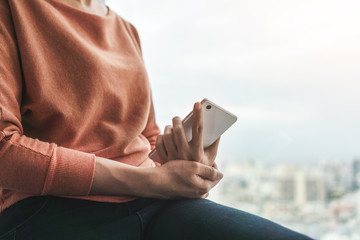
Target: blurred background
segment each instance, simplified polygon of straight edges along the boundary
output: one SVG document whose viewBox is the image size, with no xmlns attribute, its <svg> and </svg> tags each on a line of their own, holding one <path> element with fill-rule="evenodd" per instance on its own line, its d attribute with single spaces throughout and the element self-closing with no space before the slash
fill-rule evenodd
<svg viewBox="0 0 360 240">
<path fill-rule="evenodd" d="M 117 0 L 107 0 L 106 5 L 136 27 L 140 36 L 145 63 L 148 71 L 152 88 L 157 121 L 162 130 L 170 122 L 173 116 L 185 117 L 192 108 L 193 103 L 206 97 L 237 115 L 239 120 L 222 137 L 217 162 L 225 177 L 211 193 L 209 198 L 220 203 L 259 215 L 321 240 L 360 239 L 360 68 L 360 2 L 353 0 L 201 0 L 194 1 L 136 0 L 129 1 Z"/>
</svg>

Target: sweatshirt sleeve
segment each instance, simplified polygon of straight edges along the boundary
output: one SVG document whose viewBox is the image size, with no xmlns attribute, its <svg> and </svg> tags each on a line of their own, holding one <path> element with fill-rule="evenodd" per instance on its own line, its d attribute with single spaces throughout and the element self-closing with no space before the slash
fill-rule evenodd
<svg viewBox="0 0 360 240">
<path fill-rule="evenodd" d="M 0 188 L 9 189 L 36 195 L 71 195 L 75 196 L 88 195 L 91 187 L 95 169 L 95 155 L 78 151 L 71 149 L 58 146 L 54 143 L 50 143 L 27 137 L 23 133 L 23 128 L 21 122 L 21 114 L 22 88 L 23 82 L 21 70 L 20 59 L 15 33 L 7 1 L 1 1 L 0 6 Z"/>
</svg>

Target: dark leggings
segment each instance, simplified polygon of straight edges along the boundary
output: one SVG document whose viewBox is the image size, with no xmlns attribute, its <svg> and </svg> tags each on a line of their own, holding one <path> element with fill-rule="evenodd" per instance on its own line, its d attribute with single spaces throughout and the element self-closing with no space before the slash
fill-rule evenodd
<svg viewBox="0 0 360 240">
<path fill-rule="evenodd" d="M 249 240 L 254 239 L 299 240 L 312 239 L 267 220 L 233 208 L 227 207 L 205 199 L 175 200 L 140 199 L 125 203 L 103 203 L 84 200 L 64 198 L 49 196 L 33 197 L 18 202 L 0 214 L 0 240 L 59 239 L 63 240 L 80 239 L 126 239 L 173 240 L 182 239 L 186 240 L 213 239 L 240 239 Z"/>
</svg>

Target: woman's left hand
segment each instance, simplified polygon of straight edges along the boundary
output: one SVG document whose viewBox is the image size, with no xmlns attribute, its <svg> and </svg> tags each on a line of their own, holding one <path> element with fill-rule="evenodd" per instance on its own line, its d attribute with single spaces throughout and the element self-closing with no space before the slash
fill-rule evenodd
<svg viewBox="0 0 360 240">
<path fill-rule="evenodd" d="M 194 105 L 193 111 L 192 134 L 192 139 L 189 143 L 186 138 L 182 120 L 178 117 L 173 117 L 173 126 L 165 126 L 164 134 L 157 137 L 156 146 L 157 151 L 162 163 L 172 160 L 191 160 L 199 162 L 210 166 L 214 165 L 220 138 L 218 139 L 211 145 L 205 149 L 203 147 L 203 118 L 201 104 L 197 102 Z"/>
</svg>

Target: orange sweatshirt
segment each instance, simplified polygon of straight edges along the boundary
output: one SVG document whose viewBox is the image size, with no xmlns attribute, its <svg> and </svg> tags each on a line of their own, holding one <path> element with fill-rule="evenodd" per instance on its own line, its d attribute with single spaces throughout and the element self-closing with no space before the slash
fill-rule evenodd
<svg viewBox="0 0 360 240">
<path fill-rule="evenodd" d="M 82 11 L 58 0 L 0 0 L 0 212 L 20 200 L 35 195 L 55 195 L 110 202 L 124 202 L 135 198 L 127 196 L 88 196 L 94 175 L 95 159 L 98 156 L 140 167 L 154 167 L 154 163 L 147 156 L 154 143 L 159 130 L 155 122 L 150 89 L 147 75 L 142 58 L 139 39 L 135 28 L 110 9 L 107 16 L 100 16 Z"/>
</svg>

